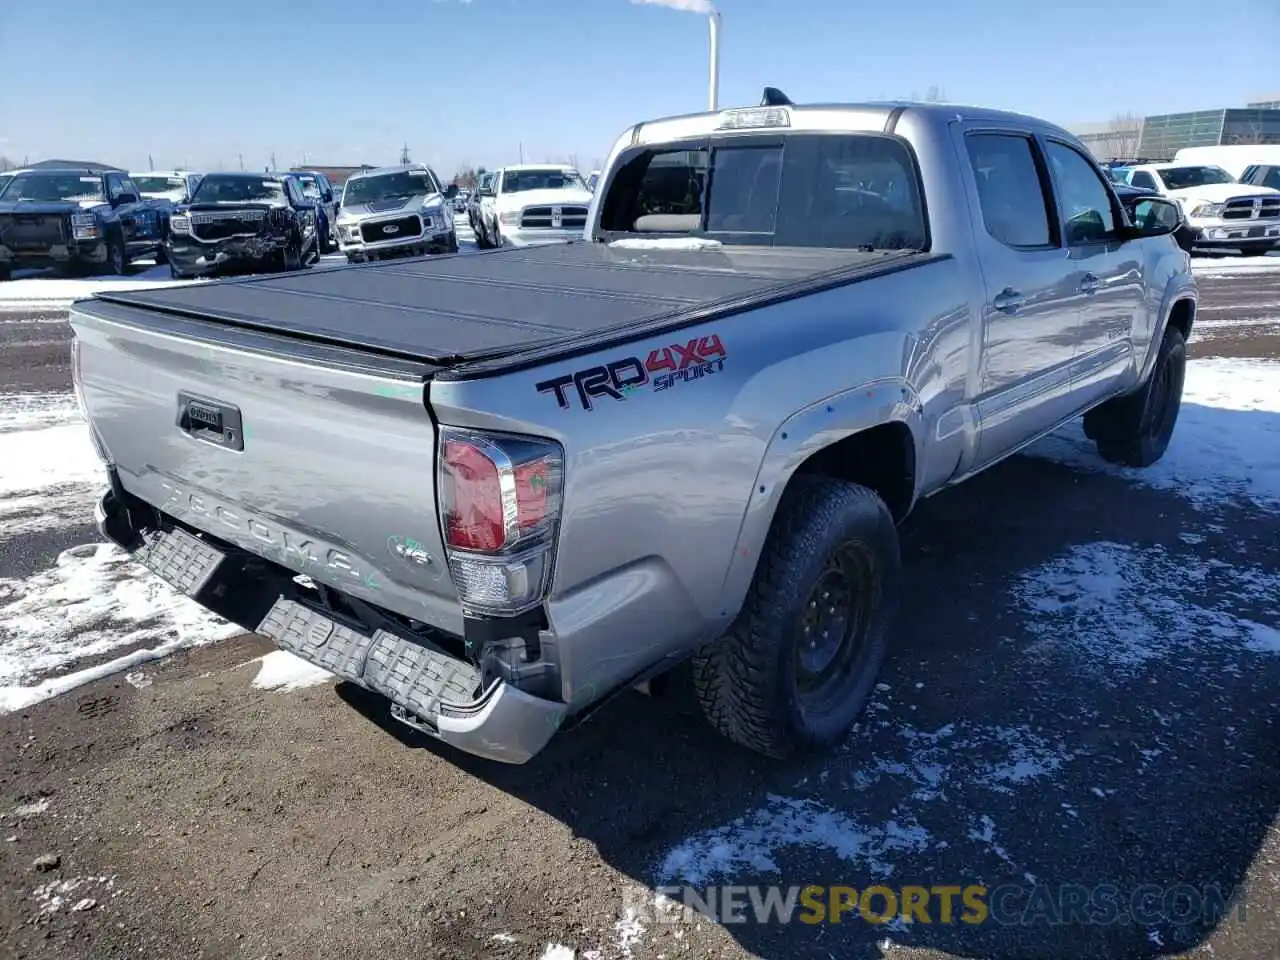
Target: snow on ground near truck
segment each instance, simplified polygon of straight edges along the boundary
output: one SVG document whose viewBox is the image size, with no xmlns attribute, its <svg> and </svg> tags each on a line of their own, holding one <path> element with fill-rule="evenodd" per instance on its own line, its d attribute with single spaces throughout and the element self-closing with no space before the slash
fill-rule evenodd
<svg viewBox="0 0 1280 960">
<path fill-rule="evenodd" d="M 287 651 L 276 650 L 258 659 L 259 669 L 252 683 L 254 688 L 266 690 L 292 691 L 318 685 L 334 680 L 334 675 Z"/>
<path fill-rule="evenodd" d="M 1235 275 L 1254 273 L 1266 273 L 1280 271 L 1280 251 L 1273 251 L 1263 256 L 1242 256 L 1230 257 L 1201 255 L 1192 257 L 1191 264 L 1194 275 L 1198 278 L 1217 277 L 1227 277 Z"/>
<path fill-rule="evenodd" d="M 110 275 L 85 278 L 69 278 L 60 276 L 53 270 L 16 272 L 13 280 L 0 284 L 0 311 L 52 306 L 65 306 L 77 299 L 88 297 L 98 292 L 145 289 L 192 282 L 172 279 L 168 267 L 140 261 L 134 267 L 132 272 L 125 276 Z"/>
<path fill-rule="evenodd" d="M 61 552 L 53 566 L 25 579 L 0 579 L 0 711 L 22 709 L 103 676 L 165 656 L 184 648 L 205 644 L 244 632 L 201 608 L 143 570 L 115 545 L 93 542 Z M 48 675 L 89 659 L 102 660 L 87 668 L 53 676 Z M 123 648 L 136 648 L 113 660 L 101 658 Z"/>
<path fill-rule="evenodd" d="M 1224 359 L 1199 359 L 1188 363 L 1182 406 L 1172 440 L 1163 458 L 1153 466 L 1139 470 L 1116 467 L 1101 460 L 1078 420 L 1025 449 L 1027 454 L 1063 462 L 1077 468 L 1116 473 L 1136 483 L 1172 490 L 1202 506 L 1238 497 L 1268 508 L 1280 506 L 1280 361 Z"/>
</svg>

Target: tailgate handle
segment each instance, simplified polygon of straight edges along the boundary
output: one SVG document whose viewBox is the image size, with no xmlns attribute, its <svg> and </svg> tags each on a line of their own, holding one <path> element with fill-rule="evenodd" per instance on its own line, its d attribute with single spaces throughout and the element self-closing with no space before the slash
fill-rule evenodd
<svg viewBox="0 0 1280 960">
<path fill-rule="evenodd" d="M 242 416 L 238 407 L 180 391 L 178 399 L 177 427 L 195 439 L 233 450 L 242 451 L 244 447 L 244 437 Z"/>
</svg>

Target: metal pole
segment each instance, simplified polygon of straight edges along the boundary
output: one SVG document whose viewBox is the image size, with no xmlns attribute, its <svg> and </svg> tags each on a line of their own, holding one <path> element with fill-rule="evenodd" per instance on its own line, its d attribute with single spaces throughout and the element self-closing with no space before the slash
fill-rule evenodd
<svg viewBox="0 0 1280 960">
<path fill-rule="evenodd" d="M 721 16 L 718 11 L 713 11 L 709 16 L 710 50 L 709 77 L 709 111 L 718 111 L 718 102 Z"/>
</svg>

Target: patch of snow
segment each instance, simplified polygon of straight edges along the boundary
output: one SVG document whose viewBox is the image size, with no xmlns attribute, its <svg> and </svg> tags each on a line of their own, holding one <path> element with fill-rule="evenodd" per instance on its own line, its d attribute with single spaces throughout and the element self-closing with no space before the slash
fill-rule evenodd
<svg viewBox="0 0 1280 960">
<path fill-rule="evenodd" d="M 628 909 L 623 916 L 615 924 L 615 929 L 617 940 L 617 947 L 624 957 L 628 958 L 632 957 L 633 949 L 638 946 L 643 936 L 645 927 L 640 923 L 636 910 Z"/>
<path fill-rule="evenodd" d="M 25 804 L 23 804 L 15 808 L 10 815 L 16 817 L 27 817 L 40 815 L 49 809 L 51 802 L 48 797 L 43 797 L 33 802 Z"/>
<path fill-rule="evenodd" d="M 59 555 L 54 566 L 26 579 L 0 579 L 0 712 L 22 709 L 100 678 L 170 654 L 184 648 L 206 644 L 241 633 L 241 628 L 221 620 L 168 586 L 113 545 L 98 543 L 72 548 Z M 157 643 L 153 648 L 137 650 L 109 662 L 26 686 L 36 676 L 62 669 L 82 659 L 143 643 Z"/>
<path fill-rule="evenodd" d="M 79 408 L 73 394 L 62 392 L 14 393 L 0 396 L 0 434 L 18 430 L 29 430 L 63 424 L 80 420 Z"/>
<path fill-rule="evenodd" d="M 1017 865 L 1004 847 L 995 840 L 995 823 L 989 815 L 984 815 L 979 819 L 980 827 L 971 827 L 968 832 L 968 838 L 984 844 L 1010 868 L 1017 869 Z"/>
<path fill-rule="evenodd" d="M 1036 639 L 1031 651 L 1065 649 L 1102 668 L 1100 676 L 1120 678 L 1131 675 L 1149 661 L 1187 654 L 1196 650 L 1248 650 L 1265 653 L 1280 652 L 1280 631 L 1268 624 L 1280 622 L 1280 572 L 1172 553 L 1159 546 L 1144 548 L 1107 542 L 1083 544 L 1021 575 L 1012 591 L 1031 616 L 1027 631 Z M 1241 608 L 1255 610 L 1269 622 L 1263 623 L 1242 615 Z"/>
<path fill-rule="evenodd" d="M 153 682 L 152 678 L 140 671 L 137 671 L 126 674 L 125 679 L 130 685 L 139 690 L 149 687 Z"/>
<path fill-rule="evenodd" d="M 1115 474 L 1140 484 L 1174 491 L 1203 506 L 1240 496 L 1268 508 L 1280 508 L 1280 362 L 1270 360 L 1200 359 L 1188 362 L 1182 406 L 1169 447 L 1160 462 L 1141 470 L 1114 466 L 1102 460 L 1077 420 L 1025 449 L 1025 454 L 1058 461 L 1076 468 Z"/>
<path fill-rule="evenodd" d="M 132 291 L 182 285 L 208 281 L 200 280 L 173 280 L 167 267 L 153 266 L 131 276 L 101 276 L 90 278 L 63 278 L 52 272 L 10 281 L 0 286 L 0 310 L 24 308 L 33 304 L 44 306 L 53 304 L 64 305 L 100 292 L 117 291 Z"/>
<path fill-rule="evenodd" d="M 612 241 L 608 244 L 609 249 L 675 251 L 694 251 L 718 249 L 723 246 L 722 242 L 714 239 L 693 237 L 655 238 L 623 238 Z"/>
<path fill-rule="evenodd" d="M 49 882 L 36 887 L 31 895 L 39 906 L 39 916 L 48 917 L 61 909 L 67 902 L 69 894 L 79 890 L 99 888 L 110 890 L 114 887 L 114 876 L 78 876 Z M 80 897 L 72 908 L 82 910 L 87 908 L 80 905 L 88 898 Z"/>
<path fill-rule="evenodd" d="M 885 876 L 893 871 L 888 855 L 924 850 L 930 842 L 930 834 L 918 824 L 889 821 L 882 826 L 863 826 L 842 813 L 809 800 L 770 795 L 766 804 L 725 825 L 695 834 L 666 853 L 657 872 L 661 882 L 681 881 L 697 885 L 715 877 L 730 878 L 741 872 L 779 873 L 775 856 L 781 849 L 794 847 L 824 849 L 847 861 L 860 861 L 872 872 Z"/>
<path fill-rule="evenodd" d="M 505 943 L 514 943 L 518 942 L 516 937 L 509 933 L 502 932 L 502 933 L 493 934 L 489 939 L 493 941 Z"/>
<path fill-rule="evenodd" d="M 1260 256 L 1213 257 L 1205 256 L 1192 256 L 1191 261 L 1191 270 L 1198 278 L 1215 277 L 1220 278 L 1243 274 L 1264 273 L 1280 270 L 1280 255 L 1269 253 Z"/>
<path fill-rule="evenodd" d="M 571 948 L 557 944 L 548 944 L 544 952 L 541 956 L 540 960 L 575 960 L 575 951 Z"/>
<path fill-rule="evenodd" d="M 19 430 L 0 433 L 0 497 L 29 493 L 71 484 L 97 482 L 101 487 L 106 484 L 105 469 L 95 453 L 86 423 L 80 422 L 29 430 Z"/>
<path fill-rule="evenodd" d="M 925 802 L 947 798 L 949 789 L 964 790 L 975 784 L 997 793 L 1009 794 L 1017 787 L 1052 776 L 1075 756 L 1063 742 L 1052 742 L 1025 726 L 983 726 L 962 721 L 946 725 L 934 732 L 924 732 L 907 725 L 898 731 L 907 753 L 875 754 L 860 765 L 850 784 L 856 791 L 866 789 L 888 776 L 904 780 L 911 800 Z"/>
<path fill-rule="evenodd" d="M 285 650 L 277 650 L 257 659 L 261 666 L 251 685 L 257 689 L 291 691 L 326 683 L 334 679 L 333 674 Z"/>
</svg>

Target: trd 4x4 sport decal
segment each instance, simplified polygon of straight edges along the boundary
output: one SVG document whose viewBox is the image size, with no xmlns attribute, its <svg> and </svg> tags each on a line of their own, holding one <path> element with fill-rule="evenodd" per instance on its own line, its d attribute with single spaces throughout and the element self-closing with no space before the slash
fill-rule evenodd
<svg viewBox="0 0 1280 960">
<path fill-rule="evenodd" d="M 620 401 L 643 386 L 650 385 L 655 393 L 682 383 L 720 372 L 723 368 L 726 353 L 718 335 L 713 334 L 650 351 L 643 363 L 638 357 L 632 356 L 537 383 L 535 388 L 541 393 L 554 392 L 559 408 L 570 408 L 569 387 L 573 388 L 583 409 L 592 411 L 594 398 L 607 397 Z"/>
</svg>

